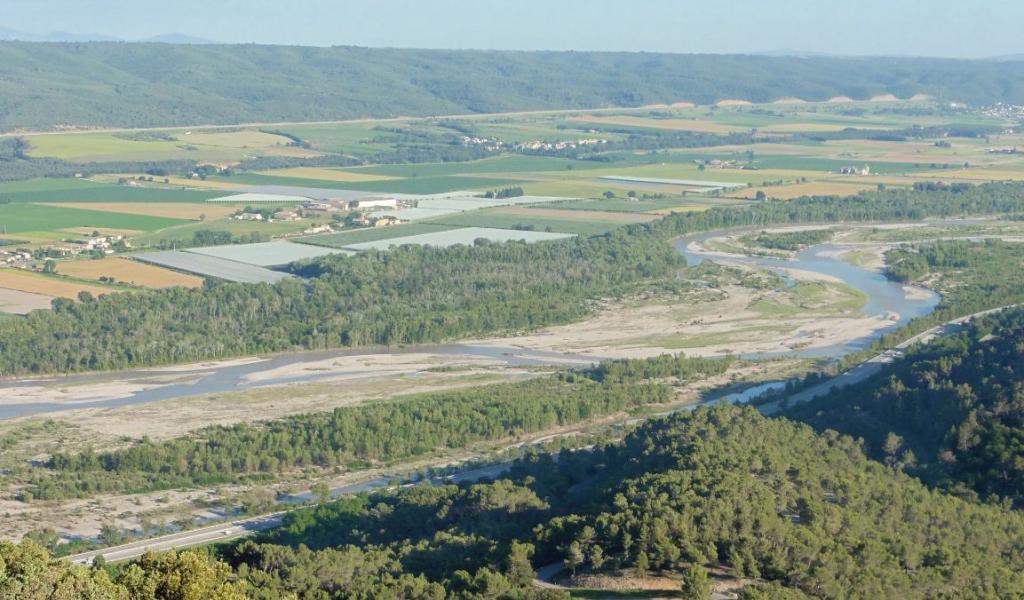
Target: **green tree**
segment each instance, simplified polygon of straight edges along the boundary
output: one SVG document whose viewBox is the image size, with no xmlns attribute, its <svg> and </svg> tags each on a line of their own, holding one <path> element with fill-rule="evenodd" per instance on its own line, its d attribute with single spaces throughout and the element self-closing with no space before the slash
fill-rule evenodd
<svg viewBox="0 0 1024 600">
<path fill-rule="evenodd" d="M 320 481 L 312 485 L 310 490 L 312 494 L 314 501 L 321 504 L 328 502 L 331 498 L 331 490 L 328 484 L 325 482 Z"/>
<path fill-rule="evenodd" d="M 109 546 L 119 545 L 123 540 L 123 535 L 121 530 L 117 525 L 112 522 L 104 522 L 101 526 L 99 537 L 99 541 L 103 544 Z"/>
<path fill-rule="evenodd" d="M 684 572 L 681 586 L 681 590 L 684 598 L 688 600 L 706 600 L 710 597 L 712 589 L 711 582 L 705 568 L 698 564 L 691 564 Z"/>
<path fill-rule="evenodd" d="M 574 540 L 570 544 L 566 551 L 564 562 L 565 568 L 569 570 L 571 574 L 575 575 L 577 569 L 585 563 L 585 557 L 583 551 L 579 542 Z"/>
</svg>

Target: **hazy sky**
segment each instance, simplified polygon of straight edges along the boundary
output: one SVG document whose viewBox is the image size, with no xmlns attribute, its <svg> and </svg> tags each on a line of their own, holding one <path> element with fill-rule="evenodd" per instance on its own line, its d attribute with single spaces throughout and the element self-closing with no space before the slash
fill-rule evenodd
<svg viewBox="0 0 1024 600">
<path fill-rule="evenodd" d="M 620 50 L 721 53 L 790 50 L 828 53 L 982 57 L 1024 53 L 1024 0 L 488 0 L 0 0 L 0 28 L 40 33 L 59 31 L 107 35 L 128 40 L 175 32 L 223 42 L 449 48 Z"/>
</svg>

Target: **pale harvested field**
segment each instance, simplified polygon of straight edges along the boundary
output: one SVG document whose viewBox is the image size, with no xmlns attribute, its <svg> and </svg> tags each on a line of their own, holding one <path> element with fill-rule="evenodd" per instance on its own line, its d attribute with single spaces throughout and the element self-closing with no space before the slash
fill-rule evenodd
<svg viewBox="0 0 1024 600">
<path fill-rule="evenodd" d="M 87 291 L 95 295 L 106 294 L 117 291 L 113 289 L 85 284 L 72 281 L 68 281 L 11 268 L 0 268 L 0 287 L 49 296 L 77 299 L 79 292 Z"/>
<path fill-rule="evenodd" d="M 569 119 L 578 122 L 593 123 L 662 129 L 679 130 L 712 133 L 727 133 L 746 130 L 750 128 L 735 127 L 703 120 L 677 119 L 654 119 L 641 117 L 623 116 L 605 116 L 588 115 Z"/>
<path fill-rule="evenodd" d="M 847 96 L 835 96 L 826 101 L 829 103 L 851 103 L 855 101 Z"/>
<path fill-rule="evenodd" d="M 50 308 L 52 297 L 40 294 L 31 293 L 18 290 L 0 288 L 0 312 L 18 314 L 26 314 L 33 310 Z"/>
<path fill-rule="evenodd" d="M 262 171 L 258 174 L 281 177 L 290 177 L 342 182 L 359 182 L 393 180 L 394 177 L 361 172 L 357 170 L 342 171 L 324 168 L 305 167 L 290 168 Z"/>
<path fill-rule="evenodd" d="M 991 181 L 995 180 L 1024 181 L 1024 170 L 1000 170 L 978 169 L 961 169 L 959 170 L 952 170 L 936 171 L 920 174 L 915 177 L 921 178 L 934 179 L 938 178 L 943 179 L 955 179 L 977 181 Z"/>
<path fill-rule="evenodd" d="M 799 105 L 806 104 L 806 101 L 800 98 L 792 97 L 787 97 L 778 99 L 772 102 L 772 104 L 779 105 Z"/>
<path fill-rule="evenodd" d="M 876 176 L 856 177 L 855 179 L 839 178 L 839 177 L 829 180 L 839 183 L 844 183 L 850 181 L 855 181 L 860 184 L 869 184 L 877 186 L 877 184 L 904 186 L 910 186 L 920 181 L 919 177 L 912 176 L 892 175 L 885 175 L 883 176 Z"/>
<path fill-rule="evenodd" d="M 254 130 L 243 130 L 241 131 L 216 131 L 183 133 L 177 136 L 179 141 L 192 145 L 225 148 L 252 149 L 255 154 L 269 154 L 277 156 L 309 157 L 320 156 L 319 152 L 306 148 L 288 145 L 292 142 L 286 137 Z"/>
<path fill-rule="evenodd" d="M 60 234 L 70 233 L 82 236 L 90 236 L 95 232 L 102 236 L 113 236 L 120 235 L 126 237 L 133 237 L 147 233 L 141 230 L 117 229 L 98 227 L 71 227 L 58 230 L 55 237 L 50 239 L 50 241 L 60 241 L 64 240 L 66 236 Z"/>
<path fill-rule="evenodd" d="M 101 277 L 112 277 L 115 281 L 153 288 L 160 288 L 176 286 L 199 287 L 204 283 L 202 278 L 119 257 L 109 257 L 97 260 L 79 260 L 58 262 L 58 273 L 78 278 L 97 280 Z"/>
<path fill-rule="evenodd" d="M 214 203 L 131 203 L 127 202 L 97 203 L 89 203 L 55 203 L 49 205 L 79 209 L 105 211 L 126 214 L 195 220 L 199 220 L 205 216 L 206 221 L 229 216 L 238 209 L 231 205 L 222 205 Z"/>
<path fill-rule="evenodd" d="M 760 153 L 776 155 L 797 155 L 802 156 L 807 155 L 814 150 L 806 145 L 781 143 L 757 143 L 748 145 L 730 145 L 710 146 L 700 150 L 709 154 L 732 153 L 743 154 L 752 150 L 756 153 Z"/>
<path fill-rule="evenodd" d="M 748 199 L 755 198 L 758 191 L 764 191 L 768 198 L 791 199 L 803 196 L 826 195 L 852 195 L 862 191 L 875 188 L 875 185 L 867 184 L 862 185 L 830 182 L 823 181 L 781 186 L 773 186 L 743 189 L 735 192 L 730 192 L 729 196 Z"/>
<path fill-rule="evenodd" d="M 520 207 L 513 206 L 493 209 L 490 211 L 496 214 L 501 214 L 523 216 L 547 217 L 568 220 L 588 222 L 639 223 L 649 222 L 658 218 L 650 214 L 601 211 L 573 210 L 542 208 Z"/>
<path fill-rule="evenodd" d="M 179 141 L 186 141 L 192 144 L 240 148 L 266 148 L 278 146 L 286 146 L 291 142 L 289 138 L 256 130 L 227 131 L 209 130 L 202 131 L 183 132 L 179 134 L 175 134 Z"/>
<path fill-rule="evenodd" d="M 646 212 L 647 214 L 663 216 L 677 213 L 696 212 L 705 211 L 711 207 L 707 205 L 681 205 L 681 206 L 658 209 Z"/>
</svg>

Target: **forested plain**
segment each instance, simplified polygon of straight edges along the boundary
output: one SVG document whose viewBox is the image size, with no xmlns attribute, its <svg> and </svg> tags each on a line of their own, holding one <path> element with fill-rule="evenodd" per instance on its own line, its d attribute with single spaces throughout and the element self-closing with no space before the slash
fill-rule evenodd
<svg viewBox="0 0 1024 600">
<path fill-rule="evenodd" d="M 892 189 L 845 197 L 807 197 L 787 202 L 767 202 L 746 208 L 717 208 L 702 212 L 671 215 L 649 224 L 631 225 L 600 236 L 529 245 L 522 243 L 486 243 L 448 248 L 406 247 L 384 253 L 370 252 L 351 257 L 331 257 L 295 264 L 292 271 L 303 277 L 273 285 L 208 282 L 202 289 L 173 289 L 55 301 L 53 309 L 0 323 L 0 375 L 105 370 L 289 350 L 434 342 L 467 336 L 519 331 L 581 319 L 591 313 L 594 301 L 647 289 L 675 290 L 681 285 L 676 275 L 685 265 L 670 243 L 674 237 L 692 232 L 732 227 L 817 222 L 894 221 L 973 214 L 1014 214 L 1024 210 L 1024 183 L 1003 183 L 974 186 L 929 186 L 925 189 Z"/>
<path fill-rule="evenodd" d="M 59 126 L 109 126 L 136 127 L 206 123 L 316 121 L 370 117 L 415 116 L 644 105 L 685 101 L 707 104 L 728 98 L 767 103 L 787 96 L 820 101 L 841 95 L 864 100 L 883 93 L 905 98 L 924 93 L 940 99 L 981 104 L 996 102 L 1024 103 L 1024 62 L 903 58 L 861 58 L 683 55 L 648 53 L 549 52 L 292 47 L 288 46 L 1 42 L 0 47 L 0 128 L 50 129 Z M 303 102 L 295 102 L 297 90 L 302 90 Z"/>
</svg>

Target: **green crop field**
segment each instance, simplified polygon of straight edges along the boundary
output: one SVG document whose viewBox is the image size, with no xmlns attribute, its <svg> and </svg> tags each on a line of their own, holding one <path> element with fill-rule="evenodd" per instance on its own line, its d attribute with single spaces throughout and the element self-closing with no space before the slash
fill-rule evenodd
<svg viewBox="0 0 1024 600">
<path fill-rule="evenodd" d="M 106 185 L 79 178 L 36 178 L 24 180 L 0 182 L 0 196 L 13 198 L 11 194 L 41 192 L 54 192 L 66 190 L 81 191 L 86 189 L 107 187 Z"/>
<path fill-rule="evenodd" d="M 223 192 L 152 187 L 137 187 L 124 185 L 102 184 L 80 179 L 36 179 L 27 181 L 0 183 L 0 198 L 6 199 L 13 203 L 79 202 L 202 202 L 210 198 L 224 195 Z"/>
<path fill-rule="evenodd" d="M 148 131 L 117 133 L 73 133 L 62 135 L 37 135 L 24 137 L 30 145 L 29 156 L 56 158 L 73 162 L 196 160 L 222 161 L 237 160 L 254 155 L 265 156 L 281 155 L 286 156 L 309 155 L 309 151 L 290 147 L 288 138 L 250 129 L 212 129 L 188 131 Z"/>
<path fill-rule="evenodd" d="M 17 203 L 0 205 L 0 233 L 45 232 L 78 227 L 92 227 L 100 229 L 143 231 L 152 231 L 188 222 L 183 220 L 159 217 L 123 214 L 111 212 L 88 210 L 32 204 Z"/>
<path fill-rule="evenodd" d="M 596 200 L 570 200 L 551 203 L 545 205 L 550 208 L 572 210 L 598 211 L 640 213 L 675 207 L 694 202 L 694 199 L 683 199 L 679 197 L 671 198 L 633 201 L 617 198 L 609 200 L 604 199 Z"/>
<path fill-rule="evenodd" d="M 446 231 L 459 228 L 455 226 L 430 223 L 411 223 L 387 227 L 355 229 L 350 231 L 304 237 L 293 240 L 299 242 L 335 248 L 341 248 L 351 244 L 369 242 L 394 238 Z"/>
<path fill-rule="evenodd" d="M 498 214 L 490 210 L 482 210 L 443 216 L 429 221 L 430 224 L 438 224 L 451 226 L 540 231 L 548 231 L 560 233 L 570 233 L 582 235 L 601 235 L 624 224 L 605 221 L 589 221 L 562 219 L 543 216 Z"/>
<path fill-rule="evenodd" d="M 592 161 L 536 156 L 508 155 L 499 157 L 466 162 L 430 163 L 398 165 L 385 165 L 345 169 L 354 172 L 410 178 L 421 177 L 434 177 L 483 173 L 497 174 L 503 173 L 544 172 L 550 171 L 557 172 L 572 170 L 582 170 L 607 168 L 607 163 Z"/>
</svg>

